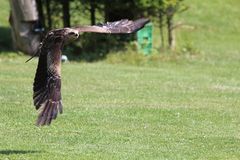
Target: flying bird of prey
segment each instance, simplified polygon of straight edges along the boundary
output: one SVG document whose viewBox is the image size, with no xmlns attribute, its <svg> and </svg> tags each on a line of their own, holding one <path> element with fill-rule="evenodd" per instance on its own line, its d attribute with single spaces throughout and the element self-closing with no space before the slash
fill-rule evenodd
<svg viewBox="0 0 240 160">
<path fill-rule="evenodd" d="M 104 24 L 99 25 L 87 26 L 83 26 L 71 28 L 65 28 L 52 30 L 48 32 L 39 47 L 37 54 L 39 57 L 39 59 L 34 81 L 33 86 L 33 96 L 34 104 L 39 113 L 36 125 L 41 126 L 46 125 L 50 125 L 51 121 L 56 118 L 58 114 L 63 112 L 62 106 L 61 93 L 61 51 L 64 45 L 69 42 L 78 38 L 80 33 L 85 32 L 107 33 L 111 34 L 118 33 L 132 33 L 137 31 L 144 27 L 145 24 L 150 20 L 143 18 L 135 21 L 131 21 L 126 19 L 114 22 L 108 22 Z"/>
</svg>

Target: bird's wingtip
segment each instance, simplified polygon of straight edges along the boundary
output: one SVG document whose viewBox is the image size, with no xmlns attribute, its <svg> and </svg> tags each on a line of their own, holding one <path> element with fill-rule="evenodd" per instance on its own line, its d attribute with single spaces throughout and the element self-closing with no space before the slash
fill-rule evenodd
<svg viewBox="0 0 240 160">
<path fill-rule="evenodd" d="M 54 121 L 57 117 L 59 111 L 60 114 L 62 114 L 62 106 L 61 102 L 54 102 L 48 101 L 40 108 L 41 110 L 39 114 L 38 118 L 36 122 L 36 126 L 41 126 L 50 125 L 52 121 L 53 119 Z"/>
</svg>

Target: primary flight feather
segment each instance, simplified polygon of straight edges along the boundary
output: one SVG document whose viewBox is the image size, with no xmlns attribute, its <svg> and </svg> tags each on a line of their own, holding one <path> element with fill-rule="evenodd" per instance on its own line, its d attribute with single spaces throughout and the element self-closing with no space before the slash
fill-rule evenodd
<svg viewBox="0 0 240 160">
<path fill-rule="evenodd" d="M 48 32 L 42 42 L 37 52 L 39 59 L 37 69 L 35 76 L 33 87 L 33 96 L 34 104 L 37 110 L 40 110 L 36 124 L 36 125 L 41 126 L 46 125 L 50 125 L 52 120 L 56 118 L 58 114 L 63 112 L 62 106 L 61 89 L 61 51 L 63 47 L 66 43 L 76 39 L 79 37 L 79 33 L 84 32 L 109 33 L 109 34 L 120 33 L 131 33 L 135 32 L 144 27 L 145 24 L 150 21 L 147 19 L 143 18 L 135 21 L 131 21 L 126 19 L 114 22 L 108 22 L 104 24 L 89 26 L 83 26 L 71 28 L 56 29 Z"/>
</svg>

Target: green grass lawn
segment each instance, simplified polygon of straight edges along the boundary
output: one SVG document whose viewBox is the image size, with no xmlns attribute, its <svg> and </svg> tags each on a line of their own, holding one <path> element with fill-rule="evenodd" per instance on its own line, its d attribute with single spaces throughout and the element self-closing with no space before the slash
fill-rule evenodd
<svg viewBox="0 0 240 160">
<path fill-rule="evenodd" d="M 36 66 L 36 60 L 26 64 L 23 62 L 28 58 L 23 56 L 16 58 L 2 58 L 0 62 L 0 140 L 0 158 L 21 159 L 236 159 L 240 157 L 240 124 L 239 109 L 240 101 L 239 97 L 240 91 L 240 85 L 239 64 L 212 65 L 192 64 L 182 63 L 178 64 L 170 63 L 162 63 L 160 67 L 143 67 L 107 64 L 103 62 L 95 63 L 67 63 L 63 65 L 63 90 L 64 114 L 59 116 L 50 127 L 38 127 L 34 126 L 37 114 L 32 104 L 32 83 Z"/>
<path fill-rule="evenodd" d="M 24 63 L 29 57 L 20 55 L 7 51 L 1 51 L 0 58 L 0 159 L 47 159 L 126 159 L 212 159 L 216 160 L 239 159 L 240 155 L 240 76 L 239 72 L 240 64 L 240 41 L 239 0 L 230 0 L 225 5 L 222 0 L 203 1 L 195 0 L 185 0 L 190 7 L 188 11 L 176 17 L 176 21 L 182 21 L 187 25 L 177 31 L 178 44 L 179 48 L 189 43 L 195 49 L 200 50 L 201 54 L 194 57 L 185 54 L 186 58 L 175 59 L 168 55 L 153 64 L 145 58 L 143 65 L 115 64 L 110 64 L 108 59 L 96 63 L 72 62 L 63 64 L 62 90 L 64 113 L 55 120 L 50 127 L 35 127 L 35 121 L 38 115 L 32 104 L 32 85 L 37 63 L 37 59 Z M 1 0 L 0 16 L 0 27 L 7 28 L 8 2 Z M 231 24 L 228 20 L 232 20 Z M 169 56 L 170 60 L 166 60 Z"/>
<path fill-rule="evenodd" d="M 177 40 L 178 46 L 185 46 L 190 43 L 192 47 L 200 50 L 209 56 L 213 56 L 213 58 L 228 58 L 229 54 L 234 55 L 238 54 L 240 50 L 240 44 L 239 46 L 240 36 L 240 29 L 239 25 L 240 23 L 240 19 L 236 16 L 240 14 L 239 5 L 240 7 L 240 0 L 229 0 L 225 1 L 219 0 L 210 0 L 212 1 L 204 0 L 184 0 L 186 5 L 189 6 L 189 10 L 186 11 L 180 14 L 176 17 L 176 21 L 184 24 L 183 26 L 176 30 L 177 36 Z"/>
</svg>

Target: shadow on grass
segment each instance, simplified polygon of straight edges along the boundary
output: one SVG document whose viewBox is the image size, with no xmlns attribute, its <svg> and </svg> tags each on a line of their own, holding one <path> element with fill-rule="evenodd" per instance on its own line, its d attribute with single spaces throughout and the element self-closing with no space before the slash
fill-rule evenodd
<svg viewBox="0 0 240 160">
<path fill-rule="evenodd" d="M 4 53 L 6 51 L 13 51 L 12 44 L 11 33 L 11 29 L 8 27 L 0 27 L 0 38 L 1 36 L 0 41 L 0 54 Z"/>
<path fill-rule="evenodd" d="M 0 155 L 3 154 L 1 155 L 5 155 L 20 154 L 28 154 L 35 153 L 39 153 L 42 151 L 28 150 L 0 150 Z"/>
</svg>

